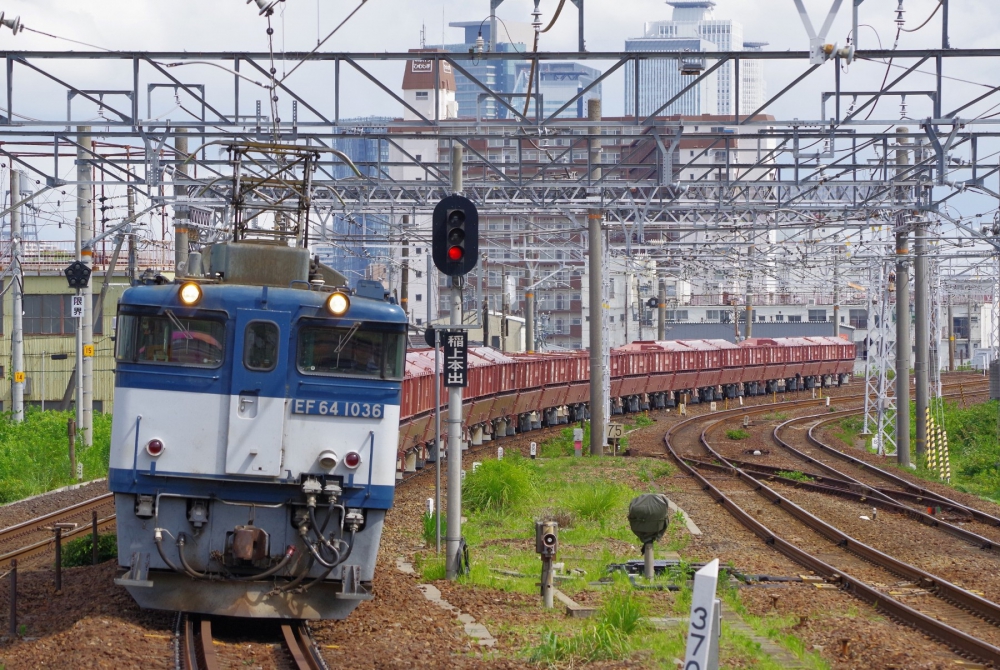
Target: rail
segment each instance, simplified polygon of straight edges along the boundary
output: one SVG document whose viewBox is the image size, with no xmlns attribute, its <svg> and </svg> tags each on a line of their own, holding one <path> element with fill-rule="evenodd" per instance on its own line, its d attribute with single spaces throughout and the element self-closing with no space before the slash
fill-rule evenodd
<svg viewBox="0 0 1000 670">
<path fill-rule="evenodd" d="M 713 422 L 700 433 L 700 444 L 717 460 L 726 466 L 759 494 L 787 511 L 804 524 L 864 559 L 896 574 L 904 574 L 925 584 L 939 597 L 990 621 L 1000 621 L 1000 609 L 997 605 L 931 574 L 897 560 L 855 540 L 796 505 L 728 461 L 712 448 L 707 439 L 709 430 L 727 418 L 748 413 L 746 407 L 688 419 L 671 427 L 663 437 L 666 449 L 684 471 L 696 479 L 705 491 L 754 534 L 794 561 L 831 582 L 837 583 L 857 597 L 889 615 L 896 618 L 941 641 L 962 653 L 995 665 L 1000 664 L 1000 649 L 992 645 L 919 611 L 872 587 L 807 552 L 773 532 L 737 505 L 691 465 L 677 452 L 671 439 L 679 431 L 706 420 Z M 782 403 L 784 408 L 809 406 L 809 400 L 796 403 Z M 774 406 L 763 405 L 751 409 L 749 413 L 764 413 Z"/>
</svg>

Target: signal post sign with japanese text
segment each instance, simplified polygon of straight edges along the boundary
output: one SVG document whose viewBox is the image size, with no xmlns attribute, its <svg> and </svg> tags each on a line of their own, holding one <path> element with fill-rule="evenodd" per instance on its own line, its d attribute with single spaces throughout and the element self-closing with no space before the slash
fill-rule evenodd
<svg viewBox="0 0 1000 670">
<path fill-rule="evenodd" d="M 447 331 L 442 333 L 442 339 L 444 354 L 444 386 L 450 388 L 458 387 L 463 388 L 468 385 L 468 376 L 467 331 Z"/>
</svg>

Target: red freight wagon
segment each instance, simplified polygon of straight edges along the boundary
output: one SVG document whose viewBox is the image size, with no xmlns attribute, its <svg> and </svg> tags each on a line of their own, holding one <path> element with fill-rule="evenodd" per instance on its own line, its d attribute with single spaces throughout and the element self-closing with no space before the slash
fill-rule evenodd
<svg viewBox="0 0 1000 670">
<path fill-rule="evenodd" d="M 767 338 L 751 338 L 741 342 L 740 346 L 751 350 L 751 359 L 760 363 L 753 363 L 751 373 L 755 378 L 747 381 L 763 381 L 783 378 L 785 374 L 785 365 L 788 359 L 788 352 L 786 348 L 778 345 L 778 340 Z"/>
<path fill-rule="evenodd" d="M 721 354 L 717 346 L 706 340 L 685 340 L 681 342 L 694 351 L 698 374 L 694 383 L 695 388 L 713 387 L 721 383 Z"/>
</svg>

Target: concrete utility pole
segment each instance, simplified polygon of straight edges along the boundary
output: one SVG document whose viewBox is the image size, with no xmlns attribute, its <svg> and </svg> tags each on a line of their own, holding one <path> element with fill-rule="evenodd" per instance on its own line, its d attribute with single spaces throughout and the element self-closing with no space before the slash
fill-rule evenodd
<svg viewBox="0 0 1000 670">
<path fill-rule="evenodd" d="M 953 326 L 954 322 L 953 314 L 953 310 L 951 302 L 951 295 L 948 296 L 947 314 L 948 352 L 949 359 L 948 368 L 949 372 L 954 372 L 955 368 L 955 338 Z"/>
<path fill-rule="evenodd" d="M 659 278 L 658 297 L 657 333 L 657 341 L 661 341 L 665 340 L 665 336 L 666 328 L 665 324 L 666 320 L 666 288 L 664 279 Z"/>
<path fill-rule="evenodd" d="M 135 233 L 129 233 L 127 238 L 128 274 L 129 284 L 134 285 L 137 280 L 137 263 L 135 237 Z M 130 187 L 127 191 L 127 209 L 129 218 L 132 219 L 135 215 L 135 197 L 134 190 Z"/>
<path fill-rule="evenodd" d="M 534 287 L 532 283 L 533 279 L 533 274 L 530 268 L 528 270 L 528 285 L 525 291 L 525 314 L 526 348 L 527 353 L 534 353 L 535 349 L 535 337 L 534 333 L 535 325 L 535 300 Z"/>
<path fill-rule="evenodd" d="M 747 256 L 747 276 L 745 294 L 745 339 L 750 339 L 752 336 L 752 326 L 754 318 L 753 299 L 753 267 L 752 269 L 754 246 L 751 239 L 751 243 L 748 247 Z"/>
<path fill-rule="evenodd" d="M 448 433 L 447 461 L 448 465 L 447 475 L 448 497 L 446 541 L 446 576 L 449 581 L 458 578 L 460 565 L 462 498 L 462 387 L 449 387 L 448 392 L 449 400 L 447 433 Z M 463 295 L 462 288 L 463 276 L 451 277 L 451 299 L 450 322 L 451 326 L 460 326 L 462 322 Z M 462 180 L 463 152 L 461 145 L 453 144 L 451 160 L 452 192 L 459 195 L 463 189 Z"/>
<path fill-rule="evenodd" d="M 603 378 L 602 371 L 603 327 L 604 313 L 602 296 L 603 276 L 602 260 L 603 254 L 603 243 L 601 225 L 603 216 L 600 210 L 589 210 L 588 215 L 589 272 L 590 350 L 590 406 L 591 424 L 590 451 L 592 455 L 603 455 L 605 442 L 605 416 Z"/>
<path fill-rule="evenodd" d="M 400 305 L 406 316 L 409 322 L 409 298 L 408 294 L 409 274 L 409 242 L 405 235 L 401 241 L 401 272 L 400 295 Z M 404 214 L 402 217 L 402 225 L 405 229 L 409 223 L 409 215 Z"/>
<path fill-rule="evenodd" d="M 10 172 L 11 236 L 13 311 L 13 327 L 11 349 L 13 374 L 12 393 L 12 403 L 13 421 L 22 422 L 24 418 L 23 394 L 24 390 L 23 331 L 23 281 L 21 265 L 21 208 L 12 206 L 20 200 L 20 172 L 12 168 Z"/>
<path fill-rule="evenodd" d="M 930 320 L 929 307 L 929 277 L 927 259 L 927 224 L 925 219 L 916 224 L 915 239 L 915 299 L 914 312 L 916 357 L 915 361 L 916 391 L 915 415 L 916 431 L 915 451 L 918 457 L 925 453 L 927 444 L 927 411 L 929 404 L 929 338 L 928 325 Z"/>
<path fill-rule="evenodd" d="M 93 444 L 92 418 L 93 412 L 93 315 L 92 282 L 88 282 L 87 286 L 81 290 L 84 311 L 80 326 L 80 350 L 78 354 L 78 362 L 82 361 L 82 365 L 78 368 L 82 373 L 81 386 L 78 393 L 77 402 L 80 407 L 79 414 L 78 433 L 82 433 L 83 444 L 86 448 Z M 94 237 L 93 224 L 93 182 L 91 160 L 93 145 L 89 126 L 81 126 L 77 128 L 80 133 L 79 143 L 81 147 L 78 151 L 77 178 L 78 182 L 77 193 L 78 218 L 77 233 L 80 241 Z M 88 248 L 80 248 L 80 259 L 90 268 L 93 263 L 93 251 Z"/>
<path fill-rule="evenodd" d="M 840 337 L 840 302 L 839 285 L 840 281 L 839 276 L 838 255 L 839 251 L 834 251 L 834 263 L 833 267 L 834 271 L 833 296 L 833 337 Z"/>
<path fill-rule="evenodd" d="M 182 279 L 187 273 L 190 213 L 188 205 L 176 205 L 175 210 L 175 276 Z M 185 180 L 188 175 L 188 168 L 185 162 L 188 156 L 188 141 L 186 128 L 176 128 L 175 133 L 175 149 L 176 157 L 179 163 L 175 169 L 174 180 Z M 188 187 L 174 185 L 174 197 L 188 197 Z"/>
<path fill-rule="evenodd" d="M 897 461 L 902 466 L 910 466 L 909 371 L 910 364 L 909 295 L 909 285 L 908 232 L 896 232 L 896 279 L 895 283 L 896 293 L 896 435 Z M 905 150 L 896 150 L 896 165 L 905 166 L 909 164 L 909 152 Z M 897 142 L 901 145 L 909 144 L 908 138 L 901 137 Z M 896 133 L 907 133 L 909 128 L 899 127 Z M 902 173 L 903 168 L 896 173 Z"/>
</svg>

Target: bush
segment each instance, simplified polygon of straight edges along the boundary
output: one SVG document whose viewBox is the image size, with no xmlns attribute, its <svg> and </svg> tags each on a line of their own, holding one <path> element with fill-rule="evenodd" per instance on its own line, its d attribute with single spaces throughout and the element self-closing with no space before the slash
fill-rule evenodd
<svg viewBox="0 0 1000 670">
<path fill-rule="evenodd" d="M 749 432 L 741 428 L 737 429 L 732 429 L 726 430 L 726 437 L 731 440 L 742 440 L 747 438 L 751 435 Z"/>
<path fill-rule="evenodd" d="M 776 475 L 781 477 L 798 481 L 807 482 L 813 481 L 813 478 L 799 471 L 777 471 Z"/>
<path fill-rule="evenodd" d="M 463 502 L 470 511 L 504 511 L 515 504 L 528 498 L 534 492 L 533 473 L 531 467 L 523 458 L 513 457 L 502 460 L 491 460 L 483 462 L 476 471 L 467 473 L 463 487 Z"/>
<path fill-rule="evenodd" d="M 81 537 L 70 541 L 62 547 L 62 566 L 68 568 L 92 565 L 92 537 L 89 533 Z M 117 540 L 116 535 L 111 533 L 98 535 L 98 557 L 100 563 L 117 557 Z"/>
</svg>

